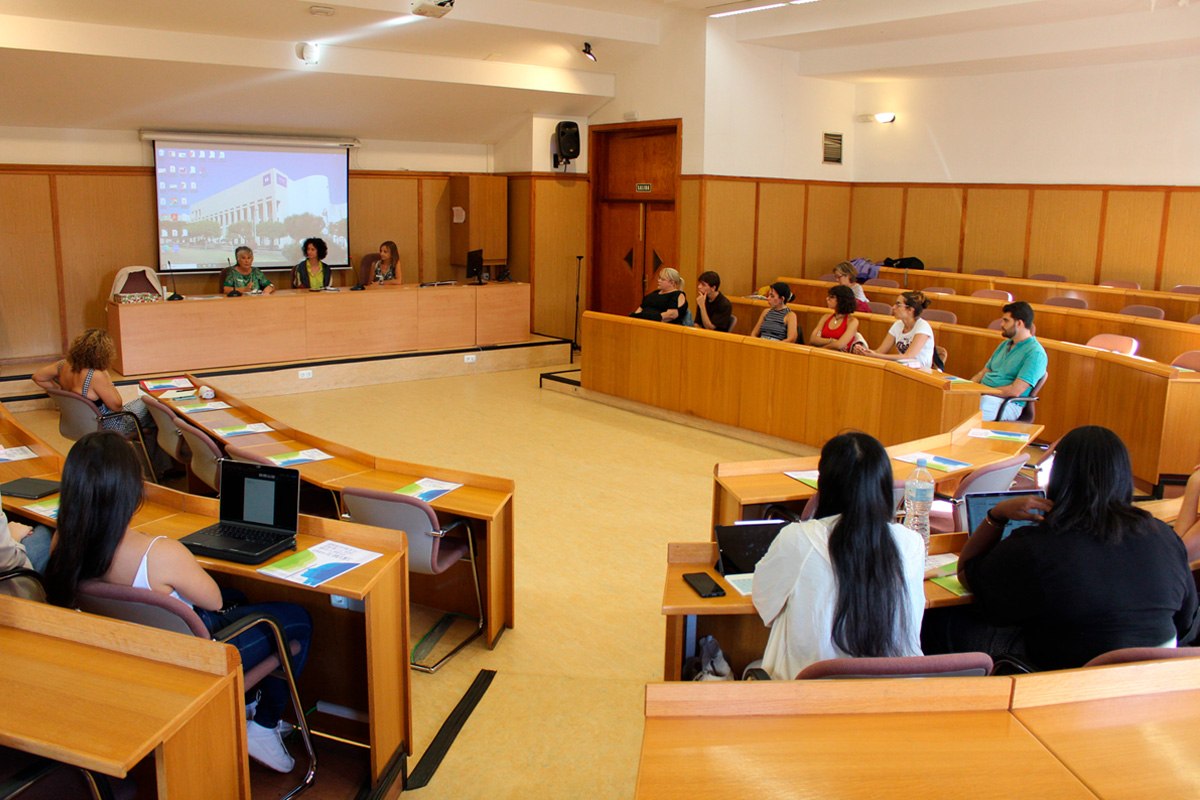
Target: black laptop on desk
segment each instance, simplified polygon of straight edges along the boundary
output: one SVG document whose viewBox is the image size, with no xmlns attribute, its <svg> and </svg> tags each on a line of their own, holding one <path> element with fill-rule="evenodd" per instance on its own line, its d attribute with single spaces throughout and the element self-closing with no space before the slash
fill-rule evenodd
<svg viewBox="0 0 1200 800">
<path fill-rule="evenodd" d="M 288 548 L 295 549 L 299 513 L 298 509 L 300 478 L 298 470 L 294 469 L 224 460 L 221 468 L 219 522 L 185 537 L 181 541 L 192 552 L 197 555 L 247 564 L 257 564 Z"/>
</svg>

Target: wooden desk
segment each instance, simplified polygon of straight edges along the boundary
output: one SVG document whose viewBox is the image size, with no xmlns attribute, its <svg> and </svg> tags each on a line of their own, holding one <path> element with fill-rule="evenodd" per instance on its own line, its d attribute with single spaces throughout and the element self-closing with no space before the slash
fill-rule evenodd
<svg viewBox="0 0 1200 800">
<path fill-rule="evenodd" d="M 48 475 L 56 475 L 61 472 L 64 458 L 45 442 L 21 425 L 4 405 L 0 402 L 0 445 L 6 448 L 25 446 L 35 453 L 36 458 L 0 463 L 0 483 L 26 477 L 38 477 Z"/>
<path fill-rule="evenodd" d="M 912 681 L 878 680 L 737 683 L 651 684 L 646 687 L 646 722 L 635 798 L 666 800 L 713 796 L 783 798 L 917 798 L 951 794 L 972 798 L 1048 797 L 1093 799 L 1094 795 L 1007 711 L 1011 680 L 1004 677 L 981 678 L 932 678 Z"/>
<path fill-rule="evenodd" d="M 315 292 L 283 289 L 269 295 L 245 295 L 239 298 L 204 296 L 171 303 L 127 304 L 107 303 L 108 328 L 117 348 L 116 370 L 127 375 L 390 353 L 415 350 L 469 347 L 529 340 L 530 292 L 529 284 L 495 283 L 482 286 L 464 285 L 438 287 L 398 286 L 373 287 L 368 291 Z"/>
<path fill-rule="evenodd" d="M 0 596 L 0 672 L 4 677 L 4 702 L 0 704 L 0 744 L 123 779 L 143 757 L 156 759 L 157 797 L 176 799 L 250 798 L 240 658 L 235 647 L 13 598 Z"/>
<path fill-rule="evenodd" d="M 348 486 L 394 491 L 427 476 L 464 485 L 430 503 L 437 513 L 469 519 L 475 538 L 486 624 L 486 643 L 493 648 L 504 629 L 513 627 L 515 614 L 513 512 L 515 484 L 510 480 L 377 457 L 300 431 L 265 414 L 207 381 L 188 375 L 194 384 L 210 386 L 218 399 L 230 404 L 230 409 L 179 415 L 226 445 L 231 444 L 265 456 L 311 448 L 320 449 L 336 458 L 297 465 L 304 481 L 337 494 Z M 477 613 L 469 564 L 463 563 L 438 576 L 411 575 L 412 601 L 473 616 Z M 258 422 L 271 425 L 271 433 L 223 437 L 215 431 L 221 427 Z"/>
</svg>

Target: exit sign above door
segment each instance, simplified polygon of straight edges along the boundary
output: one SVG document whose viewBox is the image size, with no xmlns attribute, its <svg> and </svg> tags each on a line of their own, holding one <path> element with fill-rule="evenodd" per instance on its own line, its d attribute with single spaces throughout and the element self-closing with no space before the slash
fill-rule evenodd
<svg viewBox="0 0 1200 800">
<path fill-rule="evenodd" d="M 652 183 L 636 183 L 636 192 L 642 193 L 643 192 L 647 192 L 647 193 L 652 191 Z"/>
</svg>

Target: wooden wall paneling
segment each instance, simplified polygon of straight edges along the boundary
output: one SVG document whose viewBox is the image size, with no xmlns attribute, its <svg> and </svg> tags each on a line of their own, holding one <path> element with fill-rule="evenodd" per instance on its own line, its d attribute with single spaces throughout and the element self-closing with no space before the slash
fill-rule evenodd
<svg viewBox="0 0 1200 800">
<path fill-rule="evenodd" d="M 935 188 L 913 187 L 907 191 L 903 255 L 919 257 L 928 268 L 946 268 L 957 270 L 959 259 L 960 238 L 964 189 L 955 187 Z"/>
<path fill-rule="evenodd" d="M 1171 195 L 1165 242 L 1161 286 L 1161 290 L 1169 290 L 1177 284 L 1200 285 L 1200 206 L 1200 191 L 1173 191 Z M 1143 287 L 1148 289 L 1147 282 L 1143 280 Z"/>
<path fill-rule="evenodd" d="M 1153 288 L 1153 277 L 1157 264 L 1165 196 L 1165 192 L 1145 191 L 1124 191 L 1110 190 L 1108 195 L 1101 267 L 1101 280 L 1131 280 L 1140 282 L 1144 290 Z"/>
<path fill-rule="evenodd" d="M 631 327 L 629 339 L 629 399 L 673 411 L 682 412 L 682 370 L 683 336 L 688 332 L 680 326 L 644 321 L 630 320 Z M 688 387 L 688 391 L 694 391 L 693 387 Z"/>
<path fill-rule="evenodd" d="M 876 402 L 858 403 L 853 398 L 883 398 L 884 361 L 878 359 L 865 364 L 861 357 L 814 348 L 809 355 L 809 373 L 806 388 L 807 415 L 804 442 L 818 447 L 830 438 L 845 430 L 861 430 L 879 438 L 882 405 Z"/>
<path fill-rule="evenodd" d="M 683 390 L 681 394 L 682 411 L 701 418 L 735 426 L 739 424 L 739 402 L 742 383 L 741 373 L 744 337 L 712 331 L 692 329 L 683 338 L 682 374 L 681 383 Z"/>
<path fill-rule="evenodd" d="M 534 332 L 566 339 L 573 339 L 575 324 L 575 300 L 578 256 L 587 254 L 587 217 L 589 184 L 582 180 L 559 180 L 538 178 L 533 182 L 533 222 L 534 304 L 532 324 Z M 580 277 L 580 313 L 587 308 L 587 272 Z"/>
<path fill-rule="evenodd" d="M 628 397 L 630 373 L 628 357 L 630 337 L 633 326 L 629 320 L 591 312 L 585 312 L 581 321 L 581 343 L 588 360 L 588 369 L 582 372 L 582 384 L 584 388 L 621 397 Z"/>
<path fill-rule="evenodd" d="M 1070 282 L 1092 284 L 1094 280 L 1103 192 L 1099 190 L 1079 190 L 1035 189 L 1031 224 L 1028 274 L 1049 272 L 1065 275 Z"/>
<path fill-rule="evenodd" d="M 50 176 L 34 174 L 0 175 L 0 263 L 4 264 L 4 313 L 0 313 L 0 363 L 23 359 L 43 357 L 49 360 L 63 350 L 51 196 Z"/>
<path fill-rule="evenodd" d="M 1134 476 L 1151 484 L 1157 483 L 1159 456 L 1162 448 L 1164 419 L 1162 415 L 1144 413 L 1145 408 L 1164 409 L 1166 402 L 1170 369 L 1151 370 L 1143 368 L 1131 369 L 1127 358 L 1105 352 L 1096 354 L 1090 423 L 1110 428 L 1119 435 L 1129 451 Z"/>
<path fill-rule="evenodd" d="M 533 255 L 533 206 L 534 180 L 530 177 L 510 177 L 508 181 L 508 268 L 514 281 L 529 282 L 532 269 Z"/>
<path fill-rule="evenodd" d="M 804 216 L 807 187 L 803 184 L 764 182 L 759 184 L 759 201 L 757 259 L 757 284 L 761 286 L 774 281 L 781 276 L 803 276 Z"/>
<path fill-rule="evenodd" d="M 936 435 L 958 423 L 979 408 L 976 400 L 974 409 L 964 408 L 963 399 L 971 400 L 975 396 L 952 393 L 947 390 L 945 377 L 918 372 L 908 367 L 893 364 L 885 367 L 883 382 L 885 400 L 881 404 L 880 430 L 879 438 L 886 446 Z M 936 409 L 944 409 L 949 404 L 948 415 L 957 418 L 943 421 L 942 415 L 932 413 Z"/>
<path fill-rule="evenodd" d="M 72 339 L 86 328 L 106 326 L 105 303 L 116 273 L 125 266 L 145 265 L 157 268 L 158 262 L 154 180 L 151 174 L 104 174 L 100 175 L 59 175 L 56 180 L 68 330 L 68 339 Z"/>
<path fill-rule="evenodd" d="M 701 180 L 697 178 L 684 178 L 681 182 L 680 196 L 675 205 L 680 224 L 679 261 L 679 270 L 685 279 L 687 286 L 694 287 L 697 276 L 700 272 L 699 263 L 700 227 L 701 213 L 700 194 Z"/>
<path fill-rule="evenodd" d="M 849 252 L 852 258 L 864 257 L 876 261 L 881 261 L 886 257 L 898 257 L 900 253 L 901 223 L 904 189 L 899 186 L 855 186 L 853 193 Z"/>
<path fill-rule="evenodd" d="M 755 182 L 709 179 L 706 190 L 704 218 L 704 270 L 716 270 L 722 277 L 722 292 L 729 295 L 743 295 L 752 293 L 755 226 Z M 686 285 L 686 291 L 691 295 L 695 283 Z"/>
<path fill-rule="evenodd" d="M 348 187 L 349 204 L 353 210 L 350 247 L 355 269 L 363 256 L 378 252 L 383 241 L 394 241 L 398 248 L 403 280 L 407 283 L 418 283 L 419 264 L 418 255 L 418 179 L 400 176 L 390 177 L 356 177 L 351 174 Z"/>
<path fill-rule="evenodd" d="M 803 277 L 815 279 L 821 275 L 832 271 L 836 264 L 847 259 L 847 240 L 849 228 L 851 191 L 848 185 L 811 184 L 808 189 L 807 202 L 807 217 Z"/>
<path fill-rule="evenodd" d="M 969 194 L 963 251 L 962 272 L 967 273 L 983 268 L 1004 270 L 1011 277 L 1021 277 L 1025 250 L 1029 189 L 996 189 L 971 187 Z"/>
<path fill-rule="evenodd" d="M 739 396 L 739 426 L 798 442 L 804 442 L 807 405 L 803 402 L 789 400 L 805 396 L 808 379 L 808 349 L 792 345 L 758 339 L 745 339 L 742 346 L 742 367 Z M 787 409 L 787 413 L 780 413 L 780 409 Z"/>
<path fill-rule="evenodd" d="M 1164 433 L 1160 463 L 1165 474 L 1188 475 L 1200 461 L 1200 427 L 1195 424 L 1196 409 L 1200 407 L 1200 376 L 1193 374 L 1183 374 L 1171 379 L 1168 387 L 1167 408 L 1163 417 Z"/>
<path fill-rule="evenodd" d="M 423 240 L 420 281 L 427 282 L 460 278 L 465 275 L 465 270 L 452 268 L 450 258 L 450 247 L 451 205 L 448 178 L 425 178 L 421 179 L 422 209 L 423 218 L 421 228 Z"/>
</svg>

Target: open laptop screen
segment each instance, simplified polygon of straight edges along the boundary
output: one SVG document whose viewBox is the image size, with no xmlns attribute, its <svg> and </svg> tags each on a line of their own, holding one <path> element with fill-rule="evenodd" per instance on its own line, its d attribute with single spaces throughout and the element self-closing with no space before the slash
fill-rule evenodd
<svg viewBox="0 0 1200 800">
<path fill-rule="evenodd" d="M 220 506 L 220 522 L 252 526 L 292 534 L 296 533 L 298 521 L 299 472 L 295 469 L 224 460 L 222 464 Z"/>
<path fill-rule="evenodd" d="M 772 520 L 764 520 L 731 525 L 715 526 L 715 531 L 720 557 L 717 567 L 718 572 L 723 575 L 731 575 L 753 573 L 756 565 L 766 553 L 782 528 L 788 523 L 784 521 Z"/>
</svg>

